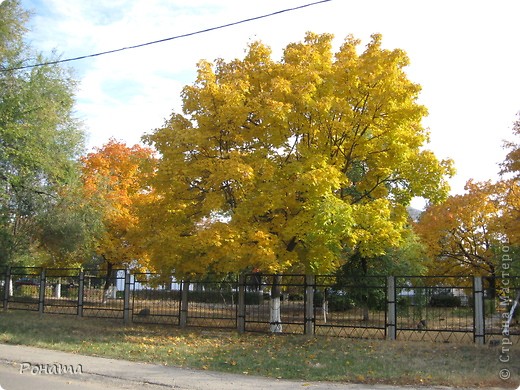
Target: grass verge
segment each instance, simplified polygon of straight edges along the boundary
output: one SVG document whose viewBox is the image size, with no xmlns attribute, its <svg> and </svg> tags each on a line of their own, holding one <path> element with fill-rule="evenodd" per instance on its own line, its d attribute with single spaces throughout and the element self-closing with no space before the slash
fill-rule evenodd
<svg viewBox="0 0 520 390">
<path fill-rule="evenodd" d="M 41 316 L 36 312 L 0 312 L 0 343 L 21 344 L 76 353 L 168 365 L 243 374 L 310 381 L 337 381 L 375 384 L 379 383 L 403 385 L 441 385 L 459 387 L 495 387 L 516 388 L 520 382 L 519 364 L 520 360 L 520 350 L 513 348 L 509 353 L 510 363 L 499 362 L 500 347 L 494 347 L 457 344 L 437 344 L 425 342 L 397 342 L 351 339 L 331 337 L 279 336 L 211 330 L 183 330 L 172 326 L 138 325 L 122 325 L 121 321 L 54 315 Z M 507 381 L 500 380 L 498 375 L 501 368 L 511 368 L 512 377 Z"/>
</svg>

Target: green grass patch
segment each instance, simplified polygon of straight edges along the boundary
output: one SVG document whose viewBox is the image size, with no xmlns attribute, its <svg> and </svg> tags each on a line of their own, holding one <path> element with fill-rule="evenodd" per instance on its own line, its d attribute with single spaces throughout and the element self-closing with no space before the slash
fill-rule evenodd
<svg viewBox="0 0 520 390">
<path fill-rule="evenodd" d="M 509 353 L 510 361 L 507 366 L 499 361 L 500 347 L 420 342 L 396 342 L 328 337 L 311 337 L 288 335 L 268 335 L 207 330 L 183 330 L 173 326 L 139 325 L 123 325 L 120 320 L 81 318 L 59 315 L 42 315 L 32 312 L 0 312 L 0 342 L 34 346 L 83 354 L 138 361 L 167 365 L 288 379 L 412 385 L 437 385 L 475 387 L 490 387 L 495 386 L 515 388 L 520 382 L 517 366 L 520 361 L 520 351 L 513 347 Z M 509 381 L 500 381 L 498 374 L 501 368 L 510 368 L 513 375 Z"/>
</svg>

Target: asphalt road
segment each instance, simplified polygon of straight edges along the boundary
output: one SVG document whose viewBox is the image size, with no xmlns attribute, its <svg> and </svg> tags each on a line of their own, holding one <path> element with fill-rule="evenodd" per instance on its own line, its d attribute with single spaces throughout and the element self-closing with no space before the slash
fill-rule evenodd
<svg viewBox="0 0 520 390">
<path fill-rule="evenodd" d="M 328 390 L 415 390 L 451 390 L 447 387 L 399 387 L 380 385 L 365 385 L 338 383 L 293 381 L 241 375 L 204 371 L 102 358 L 22 346 L 0 344 L 0 388 L 7 390 L 25 390 L 29 389 L 48 390 L 86 390 L 135 389 L 154 390 L 159 389 L 232 390 L 249 388 L 253 390 L 293 390 L 297 389 Z"/>
<path fill-rule="evenodd" d="M 152 390 L 159 389 L 164 390 L 166 386 L 160 386 L 150 385 L 106 377 L 101 377 L 97 378 L 92 375 L 79 375 L 75 376 L 61 375 L 35 375 L 28 373 L 20 374 L 20 364 L 16 363 L 6 363 L 4 362 L 0 364 L 0 390 L 25 390 L 29 389 L 48 390 L 98 390 L 121 389 L 135 389 Z"/>
</svg>

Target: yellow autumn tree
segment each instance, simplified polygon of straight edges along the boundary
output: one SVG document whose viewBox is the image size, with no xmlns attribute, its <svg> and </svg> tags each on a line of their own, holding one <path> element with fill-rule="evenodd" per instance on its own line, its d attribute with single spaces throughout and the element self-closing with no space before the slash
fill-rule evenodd
<svg viewBox="0 0 520 390">
<path fill-rule="evenodd" d="M 504 231 L 507 235 L 510 244 L 519 247 L 520 245 L 520 144 L 513 141 L 507 141 L 504 146 L 508 152 L 504 161 L 501 165 L 501 174 L 503 178 L 500 185 L 501 198 L 504 210 L 502 216 L 502 220 Z M 520 137 L 520 118 L 513 124 L 513 136 Z"/>
<path fill-rule="evenodd" d="M 430 273 L 437 275 L 464 276 L 482 275 L 495 277 L 499 269 L 497 257 L 495 252 L 504 238 L 503 230 L 500 222 L 502 206 L 498 196 L 501 184 L 492 184 L 491 182 L 477 183 L 470 181 L 466 184 L 466 194 L 450 196 L 444 203 L 431 206 L 422 214 L 419 222 L 416 226 L 416 230 L 426 246 L 432 260 L 430 267 Z"/>
<path fill-rule="evenodd" d="M 430 272 L 439 275 L 485 275 L 494 278 L 501 275 L 502 250 L 507 245 L 509 255 L 519 251 L 520 238 L 520 145 L 511 140 L 503 144 L 508 152 L 504 161 L 501 165 L 500 179 L 494 183 L 490 181 L 478 183 L 471 180 L 465 185 L 466 194 L 450 196 L 445 203 L 430 206 L 423 214 L 415 228 L 427 247 L 431 259 Z M 512 132 L 516 136 L 520 135 L 520 121 L 516 120 Z M 518 265 L 512 263 L 510 274 L 518 274 Z"/>
<path fill-rule="evenodd" d="M 135 210 L 141 203 L 146 203 L 150 193 L 142 184 L 144 179 L 153 172 L 153 161 L 151 149 L 135 145 L 131 147 L 112 139 L 102 147 L 89 154 L 82 159 L 83 167 L 83 179 L 85 192 L 90 202 L 102 215 L 103 232 L 99 236 L 95 245 L 96 253 L 103 261 L 107 274 L 107 282 L 113 269 L 125 267 L 148 267 L 148 259 L 141 235 L 137 232 L 138 218 Z"/>
<path fill-rule="evenodd" d="M 381 35 L 374 35 L 362 53 L 358 53 L 359 41 L 349 36 L 335 54 L 332 49 L 333 35 L 308 33 L 303 42 L 288 44 L 280 62 L 272 60 L 270 48 L 259 42 L 251 43 L 244 58 L 231 61 L 199 62 L 196 82 L 183 90 L 183 113 L 174 114 L 164 126 L 145 138 L 160 154 L 157 171 L 150 183 L 155 201 L 142 209 L 142 228 L 148 239 L 152 260 L 161 270 L 174 270 L 180 273 L 235 272 L 250 266 L 266 272 L 328 272 L 340 267 L 344 250 L 357 251 L 367 257 L 382 255 L 387 248 L 396 247 L 402 242 L 407 219 L 405 207 L 414 196 L 422 196 L 434 203 L 446 197 L 448 188 L 445 178 L 452 170 L 450 161 L 440 161 L 425 147 L 429 133 L 420 125 L 427 109 L 417 103 L 420 86 L 410 81 L 404 72 L 409 60 L 402 50 L 382 49 Z"/>
</svg>

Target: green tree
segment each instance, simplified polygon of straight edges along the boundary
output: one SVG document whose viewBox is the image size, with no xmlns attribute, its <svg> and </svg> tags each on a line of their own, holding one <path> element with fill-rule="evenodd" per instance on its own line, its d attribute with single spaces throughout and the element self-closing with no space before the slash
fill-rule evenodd
<svg viewBox="0 0 520 390">
<path fill-rule="evenodd" d="M 74 181 L 61 189 L 57 200 L 44 212 L 37 217 L 37 228 L 35 236 L 35 246 L 39 253 L 38 263 L 45 266 L 54 267 L 79 267 L 92 262 L 99 239 L 106 232 L 103 223 L 103 210 L 96 207 L 91 197 L 86 192 L 78 177 L 78 182 Z"/>
<path fill-rule="evenodd" d="M 410 225 L 405 232 L 403 242 L 399 247 L 389 248 L 384 254 L 369 258 L 362 256 L 359 251 L 349 254 L 345 262 L 335 274 L 336 281 L 332 289 L 341 290 L 347 293 L 348 299 L 363 307 L 363 321 L 369 321 L 369 309 L 380 309 L 385 304 L 386 294 L 385 287 L 375 288 L 380 282 L 381 286 L 383 278 L 390 275 L 394 276 L 407 275 L 424 275 L 427 270 L 427 251 Z"/>
<path fill-rule="evenodd" d="M 0 183 L 0 239 L 2 243 L 0 263 L 13 263 L 27 256 L 37 243 L 36 234 L 39 228 L 38 219 L 59 201 L 60 189 L 78 175 L 76 159 L 82 151 L 84 135 L 73 116 L 74 94 L 75 83 L 70 76 L 69 72 L 57 65 L 52 65 L 16 70 L 14 68 L 46 60 L 39 54 L 34 52 L 23 40 L 27 30 L 28 13 L 21 8 L 19 0 L 8 0 L 0 3 Z"/>
<path fill-rule="evenodd" d="M 281 62 L 272 61 L 269 48 L 258 42 L 251 44 L 243 60 L 199 62 L 197 82 L 183 89 L 183 114 L 174 114 L 165 125 L 146 138 L 161 155 L 157 171 L 151 183 L 156 200 L 143 210 L 143 230 L 147 232 L 153 262 L 161 269 L 187 273 L 203 273 L 210 268 L 225 273 L 251 266 L 266 272 L 298 271 L 303 272 L 330 272 L 342 265 L 342 253 L 347 249 L 368 258 L 383 255 L 388 249 L 401 245 L 407 224 L 406 206 L 414 196 L 422 196 L 435 203 L 447 195 L 448 188 L 445 177 L 451 173 L 451 162 L 439 160 L 424 147 L 429 135 L 420 123 L 427 110 L 416 102 L 421 87 L 408 80 L 404 70 L 409 60 L 403 51 L 382 49 L 380 35 L 374 35 L 362 54 L 358 54 L 359 41 L 349 36 L 336 54 L 332 52 L 332 35 L 308 33 L 303 43 L 288 44 Z"/>
</svg>

